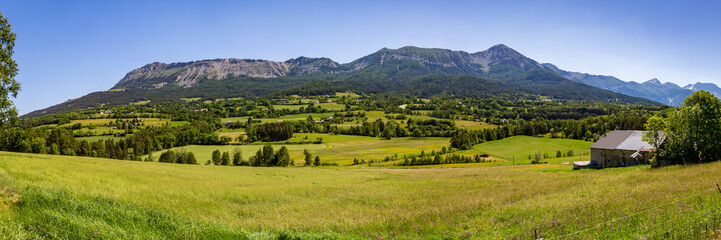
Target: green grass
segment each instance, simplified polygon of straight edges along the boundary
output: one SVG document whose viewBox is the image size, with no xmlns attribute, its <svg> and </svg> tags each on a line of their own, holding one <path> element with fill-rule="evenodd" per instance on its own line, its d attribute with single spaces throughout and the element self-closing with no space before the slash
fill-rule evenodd
<svg viewBox="0 0 721 240">
<path fill-rule="evenodd" d="M 356 98 L 361 96 L 357 94 L 352 92 L 337 92 L 336 91 L 335 96 L 340 97 L 346 96 L 347 97 L 352 98 Z"/>
<path fill-rule="evenodd" d="M 303 151 L 307 149 L 315 156 L 320 156 L 322 162 L 332 163 L 336 163 L 340 165 L 348 165 L 352 164 L 354 159 L 374 160 L 378 161 L 388 156 L 392 156 L 396 154 L 400 157 L 406 154 L 411 155 L 417 155 L 424 151 L 428 153 L 432 151 L 440 151 L 444 146 L 448 146 L 449 142 L 449 138 L 435 138 L 431 137 L 417 138 L 413 137 L 395 138 L 388 140 L 373 137 L 341 135 L 319 134 L 294 134 L 293 138 L 289 140 L 292 143 L 301 142 L 306 135 L 311 143 L 318 137 L 323 137 L 322 144 L 283 144 L 285 141 L 271 143 L 276 151 L 282 146 L 286 146 L 289 150 L 291 159 L 295 161 L 297 165 L 302 165 L 304 161 Z M 226 151 L 230 152 L 238 146 L 243 152 L 243 157 L 246 159 L 264 146 L 265 143 L 259 142 L 247 145 L 193 145 L 174 148 L 171 150 L 184 150 L 193 152 L 200 163 L 204 163 L 212 158 L 212 152 L 217 149 L 222 152 Z M 161 152 L 157 152 L 153 156 L 157 159 Z"/>
<path fill-rule="evenodd" d="M 308 105 L 273 105 L 273 108 L 276 109 L 280 110 L 280 109 L 297 110 L 301 108 L 299 107 L 308 107 Z"/>
<path fill-rule="evenodd" d="M 110 122 L 114 122 L 117 120 L 114 118 L 101 118 L 97 119 L 88 119 L 74 120 L 69 123 L 60 126 L 70 126 L 79 123 L 83 126 L 97 126 L 106 125 Z M 170 119 L 156 118 L 141 118 L 143 124 L 149 126 L 156 126 L 164 124 L 170 121 Z M 126 121 L 130 121 L 135 118 L 119 118 Z"/>
<path fill-rule="evenodd" d="M 132 102 L 129 104 L 136 105 L 146 105 L 152 101 L 150 100 L 147 100 L 143 101 Z"/>
<path fill-rule="evenodd" d="M 190 102 L 197 101 L 201 99 L 200 97 L 195 97 L 197 98 L 179 98 L 182 100 L 186 102 Z"/>
<path fill-rule="evenodd" d="M 496 125 L 483 122 L 479 122 L 462 120 L 454 120 L 454 122 L 458 128 L 463 128 L 471 130 L 479 130 L 489 128 L 494 128 L 499 127 Z"/>
<path fill-rule="evenodd" d="M 353 136 L 353 140 L 349 139 L 344 141 L 333 142 L 331 138 L 327 148 L 319 149 L 309 150 L 312 154 L 320 156 L 323 161 L 328 162 L 334 162 L 343 165 L 350 165 L 354 159 L 363 159 L 367 161 L 372 160 L 378 161 L 388 156 L 398 155 L 400 158 L 404 155 L 417 155 L 424 151 L 429 154 L 432 151 L 440 151 L 444 146 L 448 147 L 449 143 L 448 138 L 439 138 L 429 137 L 417 138 L 413 137 L 395 138 L 388 140 L 383 140 L 379 138 Z"/>
<path fill-rule="evenodd" d="M 567 166 L 551 164 L 474 168 L 430 169 L 366 169 L 356 170 L 312 168 L 266 168 L 189 165 L 137 162 L 103 159 L 0 152 L 0 199 L 18 197 L 20 201 L 5 201 L 0 211 L 0 235 L 7 239 L 38 239 L 42 236 L 55 239 L 101 238 L 112 239 L 274 239 L 285 232 L 300 239 L 368 238 L 455 239 L 530 239 L 537 231 L 540 238 L 550 238 L 588 229 L 567 239 L 637 239 L 663 232 L 721 205 L 721 199 L 712 184 L 718 180 L 721 163 L 651 170 L 646 166 L 610 169 L 573 171 Z M 683 228 L 674 233 L 690 231 Z M 698 238 L 710 238 L 702 233 Z"/>
<path fill-rule="evenodd" d="M 297 114 L 285 115 L 278 118 L 252 118 L 255 120 L 259 120 L 263 123 L 279 122 L 277 121 L 281 120 L 285 120 L 289 121 L 291 120 L 295 121 L 300 120 L 306 120 L 310 115 L 315 119 L 325 119 L 334 115 L 335 113 L 331 112 L 329 113 L 307 113 Z M 224 122 L 231 121 L 235 122 L 238 121 L 247 122 L 248 117 L 233 117 L 229 118 L 222 118 L 220 122 L 226 123 Z"/>
<path fill-rule="evenodd" d="M 331 103 L 320 103 L 315 105 L 318 106 L 324 109 L 331 110 L 344 110 L 345 108 L 345 104 Z"/>
<path fill-rule="evenodd" d="M 551 158 L 544 159 L 545 162 L 567 162 L 583 160 L 586 161 L 589 159 L 589 155 L 579 156 L 584 152 L 588 154 L 590 145 L 592 145 L 592 142 L 569 139 L 549 138 L 522 136 L 515 136 L 495 141 L 490 141 L 474 146 L 473 150 L 467 151 L 461 151 L 461 153 L 471 154 L 486 153 L 496 158 L 510 162 L 515 159 L 515 164 L 528 164 L 532 161 L 527 157 L 538 151 L 548 154 Z M 556 151 L 559 150 L 564 153 L 573 149 L 575 156 L 571 157 L 566 157 L 556 158 Z"/>
<path fill-rule="evenodd" d="M 80 137 L 74 138 L 78 141 L 82 141 L 84 140 L 89 142 L 93 142 L 97 141 L 102 140 L 112 139 L 118 141 L 116 140 L 124 139 L 124 137 L 115 137 L 112 135 L 105 135 L 103 136 L 96 136 L 84 137 Z M 128 136 L 132 136 L 132 134 L 129 134 L 125 136 L 127 137 Z"/>
<path fill-rule="evenodd" d="M 373 137 L 364 136 L 348 135 L 338 135 L 315 133 L 295 133 L 289 141 L 294 143 L 299 142 L 315 141 L 318 137 L 322 138 L 322 143 L 330 143 L 350 141 L 362 141 L 367 140 L 371 141 L 375 140 L 379 140 L 379 138 Z"/>
<path fill-rule="evenodd" d="M 178 151 L 183 150 L 193 152 L 198 162 L 203 164 L 208 160 L 212 160 L 212 152 L 219 149 L 222 153 L 226 151 L 232 154 L 233 150 L 236 148 L 241 148 L 243 158 L 247 160 L 251 156 L 255 155 L 255 153 L 265 145 L 259 144 L 253 144 L 249 145 L 192 145 L 181 147 L 172 148 L 171 150 Z M 276 151 L 285 145 L 291 153 L 291 158 L 297 162 L 302 160 L 302 153 L 304 149 L 312 150 L 323 149 L 329 147 L 325 144 L 273 144 L 273 146 Z M 153 154 L 157 162 L 157 159 L 161 152 L 157 152 Z M 146 155 L 141 157 L 147 157 Z"/>
</svg>

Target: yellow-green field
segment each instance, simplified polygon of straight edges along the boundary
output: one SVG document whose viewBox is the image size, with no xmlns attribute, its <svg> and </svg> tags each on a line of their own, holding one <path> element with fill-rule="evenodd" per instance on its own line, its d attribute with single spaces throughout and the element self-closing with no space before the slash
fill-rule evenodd
<svg viewBox="0 0 721 240">
<path fill-rule="evenodd" d="M 571 139 L 549 138 L 522 136 L 512 136 L 504 139 L 482 143 L 474 146 L 472 150 L 462 151 L 458 153 L 467 154 L 477 154 L 486 153 L 498 159 L 507 163 L 524 164 L 530 164 L 532 160 L 528 157 L 539 151 L 549 156 L 541 161 L 545 162 L 558 163 L 577 161 L 587 161 L 590 159 L 589 148 L 592 142 Z M 557 151 L 561 151 L 565 155 L 569 150 L 573 150 L 574 156 L 563 156 L 559 158 L 556 157 Z"/>
<path fill-rule="evenodd" d="M 479 122 L 463 120 L 454 120 L 455 123 L 457 127 L 472 130 L 477 130 L 489 128 L 496 128 L 497 126 L 495 125 L 483 122 Z"/>
<path fill-rule="evenodd" d="M 413 137 L 395 138 L 388 140 L 373 137 L 319 134 L 295 134 L 294 138 L 288 140 L 292 143 L 304 141 L 305 142 L 313 142 L 320 136 L 323 140 L 321 144 L 281 144 L 284 142 L 277 142 L 272 144 L 276 150 L 285 145 L 289 150 L 291 159 L 298 163 L 302 163 L 304 160 L 303 150 L 307 149 L 315 156 L 319 156 L 323 162 L 330 163 L 336 163 L 340 165 L 348 165 L 352 164 L 354 159 L 370 161 L 371 160 L 379 161 L 386 157 L 395 155 L 402 156 L 405 154 L 412 155 L 417 155 L 424 151 L 428 153 L 432 151 L 440 151 L 444 146 L 447 147 L 449 143 L 447 138 L 437 138 L 427 137 L 417 138 Z M 194 153 L 199 162 L 204 162 L 211 159 L 213 150 L 216 150 L 232 152 L 237 147 L 241 148 L 245 159 L 254 154 L 259 149 L 263 147 L 262 143 L 247 145 L 194 145 L 175 148 L 171 150 L 183 150 L 190 151 Z M 154 156 L 160 156 L 158 151 Z M 307 135 L 308 139 L 304 140 Z"/>
<path fill-rule="evenodd" d="M 78 141 L 81 141 L 86 140 L 84 141 L 92 142 L 102 140 L 112 139 L 115 140 L 124 139 L 124 137 L 115 137 L 112 135 L 104 135 L 102 136 L 94 136 L 84 137 L 80 137 L 74 138 Z M 132 134 L 129 134 L 125 136 L 127 137 L 128 136 L 132 136 Z"/>
<path fill-rule="evenodd" d="M 130 103 L 130 104 L 135 105 L 145 105 L 151 102 L 150 100 L 147 100 L 143 101 L 139 101 Z"/>
<path fill-rule="evenodd" d="M 361 96 L 357 94 L 352 92 L 337 92 L 336 91 L 335 96 L 339 97 L 343 97 L 356 98 Z"/>
<path fill-rule="evenodd" d="M 104 118 L 98 119 L 90 119 L 74 120 L 69 123 L 61 125 L 62 127 L 67 126 L 71 126 L 78 123 L 85 127 L 90 126 L 98 126 L 107 124 L 110 122 L 115 122 L 116 119 Z M 158 118 L 141 118 L 143 125 L 150 126 L 157 126 L 165 124 L 172 121 L 170 119 Z M 124 118 L 121 120 L 130 121 L 135 118 Z"/>
<path fill-rule="evenodd" d="M 597 170 L 573 171 L 562 165 L 533 165 L 475 168 L 431 169 L 372 169 L 352 170 L 303 167 L 287 168 L 263 168 L 168 164 L 74 157 L 0 152 L 0 235 L 10 239 L 39 239 L 43 237 L 57 239 L 166 239 L 170 238 L 213 239 L 273 239 L 277 238 L 320 239 L 442 239 L 530 239 L 534 237 L 549 239 L 577 232 L 564 239 L 630 239 L 647 238 L 681 225 L 668 236 L 690 232 L 680 238 L 712 238 L 701 226 L 715 227 L 712 214 L 688 225 L 683 224 L 721 205 L 721 197 L 713 185 L 718 179 L 721 163 L 651 170 L 646 166 Z"/>
<path fill-rule="evenodd" d="M 264 145 L 257 144 L 253 145 L 192 145 L 173 148 L 170 150 L 179 151 L 183 150 L 193 152 L 199 164 L 212 159 L 212 152 L 216 150 L 232 153 L 234 149 L 238 148 L 242 150 L 242 157 L 247 160 L 249 156 L 255 155 L 256 151 L 260 150 Z M 320 149 L 324 149 L 328 147 L 326 144 L 274 144 L 273 146 L 276 151 L 283 146 L 286 146 L 290 152 L 292 159 L 302 165 L 303 163 L 303 150 L 307 149 L 310 151 Z M 160 152 L 153 154 L 156 158 L 160 156 Z"/>
</svg>

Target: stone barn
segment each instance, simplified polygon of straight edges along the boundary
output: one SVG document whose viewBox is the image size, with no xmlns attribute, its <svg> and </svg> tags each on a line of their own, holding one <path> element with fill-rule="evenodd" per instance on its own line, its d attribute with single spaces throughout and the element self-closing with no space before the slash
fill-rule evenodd
<svg viewBox="0 0 721 240">
<path fill-rule="evenodd" d="M 592 145 L 590 146 L 591 152 L 591 162 L 595 162 L 598 168 L 631 166 L 639 164 L 646 164 L 650 163 L 651 153 L 653 146 L 649 143 L 642 140 L 642 136 L 645 131 L 627 130 L 616 130 L 606 134 Z"/>
</svg>

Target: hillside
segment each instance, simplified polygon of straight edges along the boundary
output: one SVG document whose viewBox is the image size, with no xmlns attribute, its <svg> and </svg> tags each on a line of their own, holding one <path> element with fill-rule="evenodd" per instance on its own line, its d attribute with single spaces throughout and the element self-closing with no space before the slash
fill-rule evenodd
<svg viewBox="0 0 721 240">
<path fill-rule="evenodd" d="M 504 45 L 496 45 L 484 51 L 473 53 L 443 49 L 410 47 L 395 49 L 384 48 L 376 52 L 346 64 L 339 64 L 327 58 L 308 58 L 302 57 L 281 62 L 262 60 L 232 59 L 219 59 L 180 63 L 152 63 L 131 71 L 109 91 L 94 93 L 47 108 L 29 113 L 23 117 L 32 117 L 105 105 L 118 105 L 150 100 L 151 102 L 176 101 L 184 97 L 216 98 L 239 97 L 249 98 L 274 94 L 329 94 L 338 91 L 351 91 L 370 94 L 404 93 L 428 96 L 436 94 L 449 93 L 465 96 L 478 96 L 491 97 L 499 94 L 547 96 L 554 99 L 653 105 L 657 103 L 640 98 L 612 92 L 569 80 L 557 74 L 535 61 Z"/>
</svg>

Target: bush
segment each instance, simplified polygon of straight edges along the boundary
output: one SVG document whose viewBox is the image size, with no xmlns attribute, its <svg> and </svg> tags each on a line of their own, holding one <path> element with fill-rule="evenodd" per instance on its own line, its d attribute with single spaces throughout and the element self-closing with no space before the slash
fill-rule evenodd
<svg viewBox="0 0 721 240">
<path fill-rule="evenodd" d="M 219 165 L 221 162 L 221 152 L 219 150 L 215 150 L 212 154 L 212 161 L 214 165 Z"/>
<path fill-rule="evenodd" d="M 225 151 L 227 152 L 223 152 L 221 159 L 221 165 L 230 165 L 231 163 L 230 155 L 229 152 Z"/>
<path fill-rule="evenodd" d="M 242 159 L 242 150 L 239 148 L 235 148 L 233 151 L 233 165 L 237 165 L 235 166 L 241 165 Z"/>
<path fill-rule="evenodd" d="M 538 151 L 534 153 L 533 159 L 531 163 L 533 164 L 537 164 L 541 162 L 544 158 L 544 153 L 540 152 L 542 151 Z"/>
</svg>

